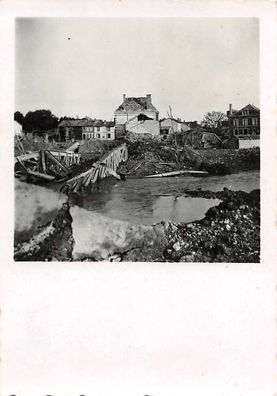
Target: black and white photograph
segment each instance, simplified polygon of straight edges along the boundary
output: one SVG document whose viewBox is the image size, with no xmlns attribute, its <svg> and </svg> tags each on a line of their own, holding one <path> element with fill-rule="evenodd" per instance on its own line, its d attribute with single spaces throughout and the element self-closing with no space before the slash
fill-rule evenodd
<svg viewBox="0 0 277 396">
<path fill-rule="evenodd" d="M 3 396 L 270 396 L 276 394 L 276 360 L 277 162 L 277 60 L 276 41 L 277 35 L 276 2 L 267 0 L 81 0 L 1 0 L 0 5 L 0 153 L 1 169 L 0 264 L 0 389 Z"/>
<path fill-rule="evenodd" d="M 15 86 L 14 143 L 15 209 L 14 261 L 72 261 L 223 262 L 260 262 L 260 134 L 259 83 L 259 20 L 255 18 L 17 18 L 15 25 Z"/>
</svg>

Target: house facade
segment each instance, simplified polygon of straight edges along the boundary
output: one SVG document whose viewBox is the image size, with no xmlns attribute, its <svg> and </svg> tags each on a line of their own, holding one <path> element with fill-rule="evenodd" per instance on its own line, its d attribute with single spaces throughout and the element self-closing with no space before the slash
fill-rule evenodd
<svg viewBox="0 0 277 396">
<path fill-rule="evenodd" d="M 227 111 L 227 115 L 229 124 L 229 136 L 230 138 L 234 136 L 239 139 L 250 140 L 256 140 L 260 138 L 260 110 L 256 106 L 249 104 L 243 108 L 239 110 L 233 110 L 231 103 L 229 106 L 229 111 Z"/>
<path fill-rule="evenodd" d="M 187 132 L 191 129 L 185 123 L 180 120 L 172 118 L 167 118 L 160 121 L 160 135 L 162 140 L 167 140 L 170 136 L 171 135 L 175 133 L 182 133 Z"/>
<path fill-rule="evenodd" d="M 158 121 L 159 113 L 157 109 L 153 106 L 152 101 L 151 94 L 148 94 L 144 97 L 127 97 L 123 93 L 123 101 L 121 105 L 115 110 L 114 115 L 115 126 L 119 125 L 123 125 L 135 117 L 141 115 L 139 114 L 144 114 L 148 117 L 154 120 Z"/>
<path fill-rule="evenodd" d="M 172 133 L 187 132 L 190 128 L 183 122 L 180 120 L 172 118 L 167 118 L 160 121 L 160 125 L 163 130 L 163 128 L 170 129 Z"/>
<path fill-rule="evenodd" d="M 82 139 L 85 140 L 93 139 L 104 140 L 114 140 L 115 138 L 115 129 L 114 122 L 102 121 L 96 121 L 93 126 L 86 126 L 83 128 L 82 135 Z"/>
<path fill-rule="evenodd" d="M 128 121 L 126 122 L 125 126 L 126 132 L 130 132 L 138 134 L 150 134 L 154 136 L 158 137 L 160 133 L 159 122 L 150 118 L 144 114 L 139 114 L 139 115 L 132 118 Z"/>
<path fill-rule="evenodd" d="M 76 120 L 65 120 L 61 121 L 57 128 L 58 140 L 61 141 L 65 141 L 72 140 L 70 141 L 83 140 L 95 139 L 102 140 L 115 140 L 115 130 L 113 122 L 99 120 L 83 119 L 78 119 Z"/>
</svg>

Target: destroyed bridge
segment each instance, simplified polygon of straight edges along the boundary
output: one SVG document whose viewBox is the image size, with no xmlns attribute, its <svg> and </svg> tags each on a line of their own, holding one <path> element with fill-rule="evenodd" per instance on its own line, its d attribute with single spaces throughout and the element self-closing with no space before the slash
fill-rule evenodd
<svg viewBox="0 0 277 396">
<path fill-rule="evenodd" d="M 37 152 L 21 154 L 15 158 L 15 176 L 18 177 L 25 175 L 38 180 L 64 182 L 62 190 L 66 192 L 78 192 L 99 180 L 112 176 L 121 180 L 121 176 L 117 174 L 117 168 L 121 162 L 128 160 L 128 152 L 127 145 L 124 144 L 115 148 L 106 154 L 99 160 L 94 163 L 90 169 L 71 178 L 71 166 L 80 164 L 81 158 L 81 154 L 68 150 L 65 151 L 41 150 Z"/>
</svg>

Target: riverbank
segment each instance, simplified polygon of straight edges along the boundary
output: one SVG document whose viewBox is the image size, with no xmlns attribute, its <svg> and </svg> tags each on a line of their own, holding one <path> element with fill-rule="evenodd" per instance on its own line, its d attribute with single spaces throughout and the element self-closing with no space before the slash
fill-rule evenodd
<svg viewBox="0 0 277 396">
<path fill-rule="evenodd" d="M 133 141 L 123 137 L 122 139 L 113 141 L 105 141 L 91 140 L 81 141 L 79 149 L 80 159 L 80 163 L 70 168 L 70 177 L 75 176 L 91 168 L 92 164 L 101 158 L 114 148 L 123 143 L 127 144 L 128 150 L 128 158 L 126 162 L 120 164 L 116 171 L 120 174 L 133 177 L 141 177 L 169 172 L 188 170 L 195 170 L 206 171 L 211 175 L 223 175 L 237 173 L 243 171 L 256 170 L 260 169 L 260 148 L 244 149 L 210 149 L 196 150 L 187 145 L 182 147 L 174 144 L 154 139 L 148 139 Z M 35 142 L 29 139 L 24 139 L 22 142 L 23 147 L 29 151 L 37 151 L 41 149 L 54 149 L 60 148 L 65 144 L 39 142 Z M 15 155 L 19 155 L 18 149 L 15 144 Z"/>
<path fill-rule="evenodd" d="M 260 190 L 254 190 L 249 193 L 241 191 L 232 191 L 225 188 L 224 190 L 219 192 L 205 191 L 185 191 L 189 196 L 221 199 L 223 201 L 219 205 L 209 209 L 203 219 L 189 224 L 180 224 L 173 227 L 167 227 L 167 237 L 170 242 L 164 253 L 165 261 L 182 262 L 260 262 Z"/>
<path fill-rule="evenodd" d="M 114 261 L 143 261 L 176 262 L 260 262 L 260 190 L 255 190 L 249 193 L 225 189 L 219 192 L 187 190 L 186 194 L 199 197 L 216 198 L 223 200 L 220 204 L 209 209 L 203 219 L 186 224 L 182 223 L 164 222 L 151 226 L 136 225 L 126 222 L 108 218 L 76 207 L 70 208 L 68 204 L 64 204 L 53 221 L 45 226 L 42 230 L 29 241 L 16 245 L 14 257 L 16 261 L 72 261 L 76 260 L 99 261 L 103 260 Z"/>
<path fill-rule="evenodd" d="M 221 175 L 235 173 L 242 171 L 255 170 L 260 169 L 260 148 L 246 149 L 227 149 L 197 150 L 193 149 L 189 146 L 179 147 L 181 146 L 169 145 L 160 141 L 148 140 L 132 142 L 127 141 L 128 149 L 128 160 L 120 165 L 118 169 L 119 172 L 127 175 L 140 177 L 155 174 L 181 170 L 201 170 L 208 171 L 210 175 Z"/>
</svg>

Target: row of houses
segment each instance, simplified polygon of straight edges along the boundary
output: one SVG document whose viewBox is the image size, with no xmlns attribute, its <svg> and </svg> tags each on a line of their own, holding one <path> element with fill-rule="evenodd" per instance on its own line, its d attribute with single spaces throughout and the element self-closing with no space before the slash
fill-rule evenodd
<svg viewBox="0 0 277 396">
<path fill-rule="evenodd" d="M 159 120 L 159 112 L 152 102 L 151 94 L 148 94 L 144 97 L 128 97 L 124 94 L 121 103 L 114 113 L 114 121 L 106 121 L 95 119 L 65 119 L 59 123 L 57 130 L 49 132 L 49 137 L 61 142 L 65 141 L 88 140 L 96 139 L 99 140 L 113 140 L 126 133 L 131 132 L 137 134 L 148 134 L 166 141 L 170 136 L 180 134 L 185 136 L 187 141 L 192 133 L 196 135 L 202 134 L 201 142 L 203 147 L 213 146 L 217 146 L 222 143 L 219 137 L 200 127 L 196 121 L 192 122 L 186 122 L 170 117 Z M 228 121 L 223 122 L 222 128 L 226 130 L 226 134 L 229 139 L 245 141 L 251 140 L 253 146 L 253 141 L 258 141 L 260 136 L 260 110 L 253 105 L 249 104 L 240 110 L 234 110 L 230 104 L 227 114 Z M 190 140 L 195 140 L 194 135 Z"/>
<path fill-rule="evenodd" d="M 87 140 L 91 139 L 108 140 L 115 140 L 115 131 L 114 122 L 105 121 L 101 120 L 83 119 L 73 119 L 71 120 L 64 120 L 60 122 L 57 129 L 57 133 L 58 141 L 77 140 Z"/>
</svg>

